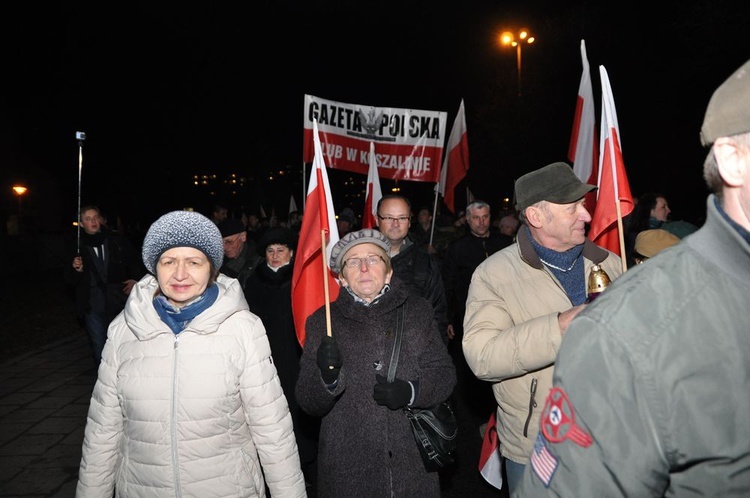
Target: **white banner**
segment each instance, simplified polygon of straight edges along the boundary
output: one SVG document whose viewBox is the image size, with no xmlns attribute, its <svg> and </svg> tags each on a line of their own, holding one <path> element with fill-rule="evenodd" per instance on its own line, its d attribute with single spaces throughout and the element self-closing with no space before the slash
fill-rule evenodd
<svg viewBox="0 0 750 498">
<path fill-rule="evenodd" d="M 376 107 L 332 101 L 305 94 L 303 162 L 312 162 L 314 155 L 313 132 L 313 120 L 317 120 L 323 153 L 329 167 L 356 172 L 364 175 L 368 174 L 370 141 L 376 144 L 376 158 L 379 176 L 383 178 L 416 181 L 435 182 L 439 181 L 447 117 L 447 112 L 409 109 Z"/>
</svg>

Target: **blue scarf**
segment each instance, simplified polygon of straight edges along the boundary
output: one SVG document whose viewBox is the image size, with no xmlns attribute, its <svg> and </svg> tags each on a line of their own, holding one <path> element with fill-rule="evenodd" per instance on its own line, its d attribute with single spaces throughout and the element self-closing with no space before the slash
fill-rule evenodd
<svg viewBox="0 0 750 498">
<path fill-rule="evenodd" d="M 218 296 L 218 287 L 215 282 L 199 297 L 194 301 L 182 308 L 178 308 L 172 305 L 165 296 L 161 295 L 157 296 L 153 301 L 154 307 L 163 322 L 168 325 L 175 335 L 178 334 L 187 327 L 191 320 L 210 307 L 216 300 Z"/>
<path fill-rule="evenodd" d="M 564 252 L 558 252 L 540 245 L 529 233 L 529 239 L 540 258 L 549 265 L 545 265 L 550 271 L 559 281 L 574 306 L 585 303 L 587 297 L 586 282 L 584 267 L 585 265 L 582 254 L 584 246 L 583 243 Z M 568 271 L 562 271 L 551 266 L 550 265 L 554 265 L 560 268 L 569 269 Z"/>
</svg>

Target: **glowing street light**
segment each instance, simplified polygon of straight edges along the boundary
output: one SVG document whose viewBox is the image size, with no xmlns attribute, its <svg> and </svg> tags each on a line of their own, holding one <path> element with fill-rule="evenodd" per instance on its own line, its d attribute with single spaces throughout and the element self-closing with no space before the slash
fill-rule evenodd
<svg viewBox="0 0 750 498">
<path fill-rule="evenodd" d="M 526 29 L 522 29 L 515 33 L 508 31 L 502 32 L 499 37 L 499 43 L 503 46 L 516 47 L 517 63 L 518 93 L 519 98 L 522 94 L 521 86 L 522 76 L 522 47 L 524 44 L 529 45 L 535 43 L 535 37 Z"/>
<path fill-rule="evenodd" d="M 19 209 L 19 217 L 21 216 L 22 204 L 22 197 L 26 194 L 28 190 L 27 187 L 20 185 L 13 185 L 12 189 L 17 197 L 18 197 Z"/>
</svg>

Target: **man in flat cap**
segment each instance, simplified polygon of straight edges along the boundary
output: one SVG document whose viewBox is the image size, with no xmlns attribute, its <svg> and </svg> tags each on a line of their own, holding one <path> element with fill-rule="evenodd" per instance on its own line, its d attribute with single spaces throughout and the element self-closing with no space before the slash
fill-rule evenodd
<svg viewBox="0 0 750 498">
<path fill-rule="evenodd" d="M 630 270 L 570 325 L 558 355 L 553 380 L 553 390 L 545 408 L 538 440 L 517 496 L 750 496 L 750 367 L 750 157 L 750 61 L 746 62 L 715 91 L 709 102 L 701 130 L 702 145 L 710 147 L 702 172 L 710 190 L 704 227 L 644 264 Z"/>
<path fill-rule="evenodd" d="M 569 323 L 586 305 L 588 276 L 594 265 L 600 265 L 612 280 L 622 273 L 620 257 L 600 247 L 586 238 L 586 225 L 592 219 L 585 206 L 584 196 L 597 187 L 580 182 L 568 164 L 557 162 L 522 176 L 515 183 L 516 206 L 522 223 L 515 243 L 490 256 L 475 269 L 469 289 L 464 318 L 463 350 L 467 362 L 477 378 L 493 383 L 493 394 L 498 405 L 497 430 L 510 492 L 514 491 L 531 456 L 543 405 L 552 383 L 552 372 L 557 352 Z"/>
<path fill-rule="evenodd" d="M 257 254 L 255 242 L 249 238 L 244 224 L 241 220 L 233 218 L 229 218 L 217 223 L 222 236 L 224 248 L 224 261 L 221 267 L 220 272 L 239 281 L 242 288 L 244 289 L 248 278 L 252 275 L 256 267 L 262 260 L 261 256 Z"/>
</svg>

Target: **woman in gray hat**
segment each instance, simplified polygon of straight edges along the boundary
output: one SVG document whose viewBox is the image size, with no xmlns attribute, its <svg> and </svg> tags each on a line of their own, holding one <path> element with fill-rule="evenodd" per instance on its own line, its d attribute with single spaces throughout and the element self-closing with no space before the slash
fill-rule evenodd
<svg viewBox="0 0 750 498">
<path fill-rule="evenodd" d="M 407 418 L 402 409 L 407 406 L 422 408 L 433 406 L 449 398 L 456 383 L 455 369 L 446 348 L 441 340 L 430 302 L 412 294 L 395 278 L 388 255 L 390 242 L 381 232 L 371 229 L 364 229 L 346 234 L 331 250 L 331 269 L 338 274 L 342 287 L 336 300 L 330 306 L 330 337 L 327 333 L 325 306 L 307 318 L 306 335 L 296 392 L 299 405 L 310 414 L 322 417 L 318 461 L 318 494 L 330 498 L 360 496 L 371 497 L 440 497 L 439 474 L 426 472 Z M 403 305 L 405 313 L 402 345 L 394 383 L 385 382 L 393 347 L 398 311 Z"/>
<path fill-rule="evenodd" d="M 86 426 L 76 496 L 125 496 L 216 496 L 265 497 L 267 486 L 273 496 L 301 497 L 306 495 L 291 418 L 272 358 L 265 330 L 259 318 L 250 312 L 238 282 L 219 273 L 224 253 L 221 234 L 212 221 L 195 212 L 175 211 L 160 217 L 150 228 L 143 243 L 143 260 L 150 273 L 135 286 L 122 313 L 110 325 Z"/>
</svg>

